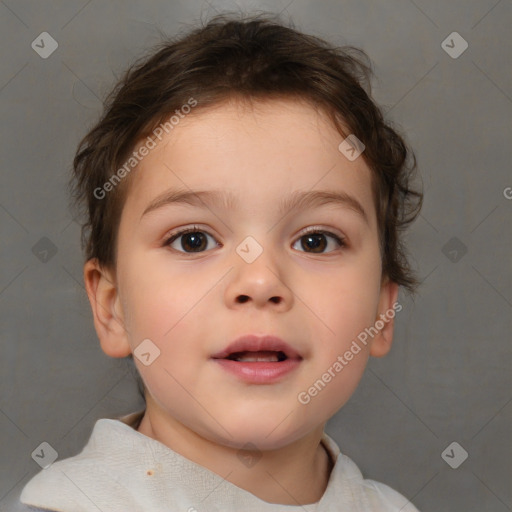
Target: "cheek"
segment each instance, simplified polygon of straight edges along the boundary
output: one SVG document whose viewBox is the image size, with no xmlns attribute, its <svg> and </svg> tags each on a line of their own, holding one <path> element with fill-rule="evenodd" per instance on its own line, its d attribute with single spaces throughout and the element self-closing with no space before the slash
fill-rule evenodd
<svg viewBox="0 0 512 512">
<path fill-rule="evenodd" d="M 201 297 L 205 293 L 199 283 L 194 282 L 194 276 L 185 279 L 182 275 L 174 273 L 168 265 L 162 265 L 159 261 L 150 263 L 134 254 L 129 260 L 119 264 L 123 286 L 122 294 L 126 325 L 133 343 L 137 343 L 140 338 L 152 338 L 163 341 L 171 337 L 176 329 L 196 306 Z"/>
<path fill-rule="evenodd" d="M 300 397 L 302 403 L 308 402 L 303 406 L 309 408 L 308 413 L 310 417 L 323 418 L 327 421 L 331 417 L 336 414 L 338 410 L 344 406 L 353 394 L 363 376 L 368 354 L 361 352 L 340 371 L 336 371 L 335 367 L 332 366 L 319 376 L 304 392 Z"/>
<path fill-rule="evenodd" d="M 175 376 L 180 382 L 186 379 L 188 374 L 197 372 L 199 366 L 208 353 L 208 349 L 205 343 L 204 323 L 212 309 L 211 297 L 208 293 L 212 286 L 210 280 L 201 278 L 200 273 L 190 274 L 176 273 L 167 265 L 153 263 L 143 268 L 134 256 L 130 263 L 124 267 L 125 277 L 123 290 L 127 315 L 126 325 L 130 344 L 133 351 L 145 339 L 151 340 L 160 352 L 158 358 L 149 366 L 139 365 L 139 369 L 150 389 L 159 387 L 162 383 L 167 392 L 173 394 L 172 388 L 176 383 L 169 374 Z"/>
<path fill-rule="evenodd" d="M 315 364 L 310 373 L 310 379 L 305 390 L 304 401 L 309 401 L 305 405 L 311 408 L 311 414 L 326 415 L 333 414 L 345 404 L 355 390 L 364 372 L 369 356 L 369 340 L 364 338 L 365 330 L 376 322 L 380 283 L 380 268 L 378 260 L 372 259 L 357 265 L 342 267 L 314 287 L 310 286 L 310 290 L 316 290 L 312 295 L 312 309 L 318 314 L 318 320 L 309 325 L 316 326 L 310 333 L 311 339 L 316 339 Z"/>
<path fill-rule="evenodd" d="M 332 354 L 341 350 L 361 333 L 366 328 L 374 324 L 377 317 L 380 285 L 380 266 L 373 261 L 373 265 L 366 265 L 341 267 L 327 276 L 317 277 L 305 285 L 304 296 L 309 298 L 303 302 L 316 314 L 318 321 L 310 324 L 316 326 L 318 337 L 324 340 L 326 352 Z"/>
<path fill-rule="evenodd" d="M 169 293 L 168 287 L 151 287 L 149 282 L 145 282 L 140 286 L 136 287 L 127 300 L 128 323 L 127 327 L 132 343 L 136 343 L 141 338 L 149 338 L 157 341 L 168 337 L 174 326 L 179 320 L 181 311 L 183 308 L 183 301 L 180 301 Z"/>
</svg>

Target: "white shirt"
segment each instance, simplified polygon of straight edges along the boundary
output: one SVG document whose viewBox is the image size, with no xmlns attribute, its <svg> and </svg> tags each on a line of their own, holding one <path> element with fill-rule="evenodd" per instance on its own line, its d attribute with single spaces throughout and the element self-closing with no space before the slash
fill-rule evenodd
<svg viewBox="0 0 512 512">
<path fill-rule="evenodd" d="M 325 512 L 329 511 L 366 512 L 419 512 L 404 496 L 384 484 L 364 479 L 353 461 L 341 453 L 335 441 L 324 433 L 321 441 L 334 463 L 325 493 L 317 503 L 299 506 L 272 504 L 229 482 L 213 472 L 175 452 L 165 445 L 139 432 L 132 426 L 144 411 L 117 419 L 101 419 L 96 422 L 89 440 L 84 448 L 78 455 L 55 462 L 35 475 L 25 486 L 20 497 L 22 503 L 45 510 L 64 512 L 289 512 Z"/>
</svg>

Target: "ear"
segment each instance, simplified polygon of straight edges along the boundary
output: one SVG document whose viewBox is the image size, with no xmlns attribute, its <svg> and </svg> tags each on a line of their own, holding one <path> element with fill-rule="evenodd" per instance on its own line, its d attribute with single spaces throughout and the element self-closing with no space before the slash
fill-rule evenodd
<svg viewBox="0 0 512 512">
<path fill-rule="evenodd" d="M 111 357 L 120 358 L 128 356 L 131 352 L 126 331 L 124 327 L 124 321 L 114 273 L 102 267 L 96 259 L 91 259 L 84 264 L 84 280 L 88 297 L 92 308 L 95 328 L 103 351 Z"/>
<path fill-rule="evenodd" d="M 396 312 L 400 311 L 403 307 L 397 303 L 399 288 L 398 284 L 386 278 L 381 285 L 380 295 L 378 309 L 378 315 L 375 321 L 377 327 L 384 325 L 374 337 L 371 342 L 370 355 L 374 357 L 383 357 L 390 351 L 393 339 L 394 327 L 394 319 Z"/>
</svg>

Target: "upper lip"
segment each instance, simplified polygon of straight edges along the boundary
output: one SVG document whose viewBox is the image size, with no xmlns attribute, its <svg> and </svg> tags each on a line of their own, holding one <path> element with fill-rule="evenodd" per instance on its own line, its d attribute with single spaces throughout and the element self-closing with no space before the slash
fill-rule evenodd
<svg viewBox="0 0 512 512">
<path fill-rule="evenodd" d="M 221 351 L 213 355 L 212 358 L 217 359 L 223 359 L 232 354 L 238 352 L 247 352 L 270 351 L 283 352 L 288 358 L 295 359 L 302 359 L 301 355 L 293 348 L 278 337 L 270 335 L 259 336 L 250 334 L 238 338 Z"/>
</svg>

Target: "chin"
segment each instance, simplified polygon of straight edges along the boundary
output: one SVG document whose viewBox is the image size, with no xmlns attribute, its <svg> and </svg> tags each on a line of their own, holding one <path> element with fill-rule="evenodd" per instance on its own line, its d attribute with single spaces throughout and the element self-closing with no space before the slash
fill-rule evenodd
<svg viewBox="0 0 512 512">
<path fill-rule="evenodd" d="M 316 425 L 299 424 L 293 414 L 288 416 L 259 413 L 241 418 L 236 421 L 232 418 L 229 420 L 221 423 L 232 436 L 227 435 L 224 429 L 219 429 L 218 425 L 215 426 L 215 430 L 220 437 L 216 437 L 211 440 L 224 445 L 239 449 L 249 442 L 254 445 L 260 450 L 272 450 L 284 447 L 308 434 Z"/>
</svg>

